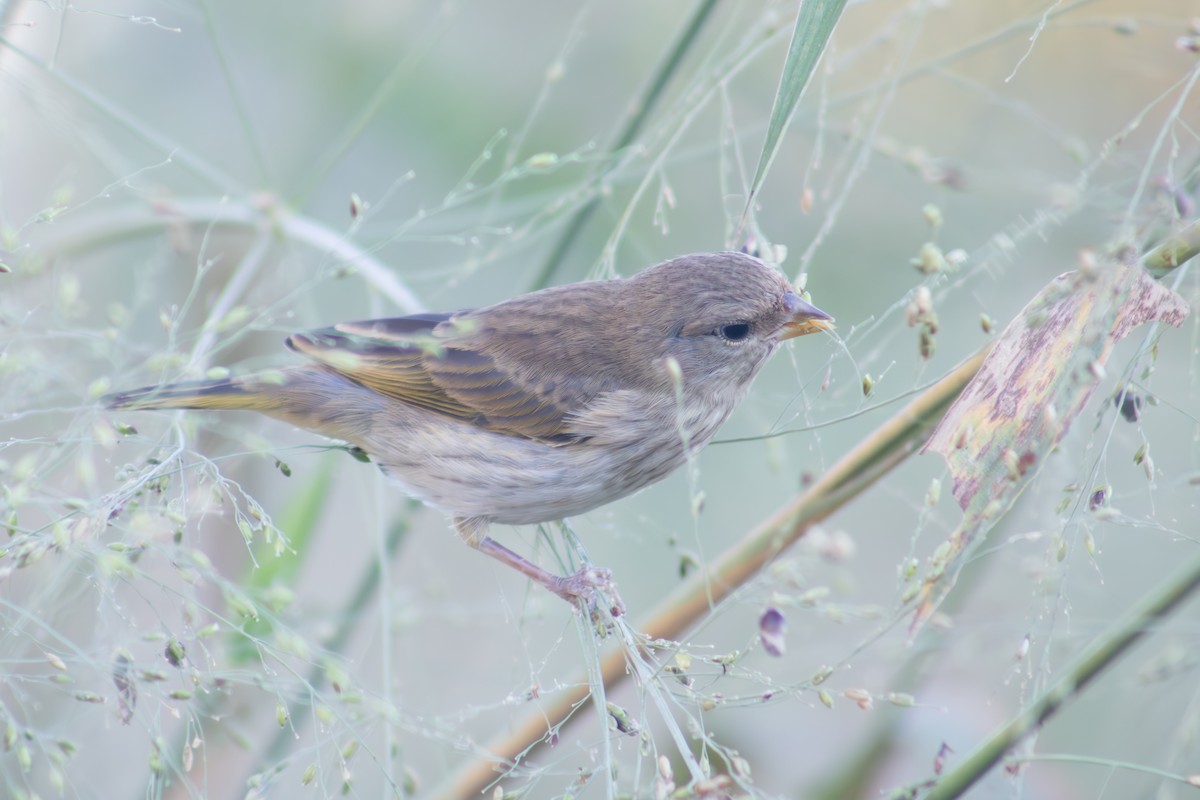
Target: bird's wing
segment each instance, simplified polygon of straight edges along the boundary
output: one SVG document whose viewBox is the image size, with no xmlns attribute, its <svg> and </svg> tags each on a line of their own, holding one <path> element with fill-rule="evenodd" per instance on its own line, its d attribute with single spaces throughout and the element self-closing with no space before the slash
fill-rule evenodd
<svg viewBox="0 0 1200 800">
<path fill-rule="evenodd" d="M 567 430 L 567 417 L 580 409 L 579 398 L 564 397 L 561 388 L 522 380 L 515 372 L 505 369 L 471 337 L 471 319 L 459 323 L 452 319 L 464 311 L 351 322 L 292 336 L 286 341 L 289 347 L 377 392 L 413 406 L 459 419 L 489 430 L 560 444 L 581 438 Z"/>
</svg>

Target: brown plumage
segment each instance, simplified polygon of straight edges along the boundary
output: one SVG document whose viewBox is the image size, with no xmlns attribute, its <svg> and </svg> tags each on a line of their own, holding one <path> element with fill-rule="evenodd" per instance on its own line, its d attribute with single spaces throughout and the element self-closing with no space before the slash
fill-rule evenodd
<svg viewBox="0 0 1200 800">
<path fill-rule="evenodd" d="M 782 340 L 830 328 L 830 317 L 801 299 L 778 271 L 740 252 L 687 255 L 655 266 L 627 279 L 585 282 L 534 292 L 481 309 L 348 323 L 289 337 L 288 347 L 312 359 L 310 364 L 216 382 L 189 382 L 139 389 L 105 398 L 112 408 L 203 408 L 255 410 L 361 447 L 409 492 L 453 515 L 456 529 L 472 545 L 518 569 L 567 599 L 576 599 L 607 579 L 602 570 L 557 578 L 486 537 L 490 523 L 531 524 L 573 516 L 625 495 L 665 476 L 710 440 L 744 395 L 757 372 Z"/>
</svg>

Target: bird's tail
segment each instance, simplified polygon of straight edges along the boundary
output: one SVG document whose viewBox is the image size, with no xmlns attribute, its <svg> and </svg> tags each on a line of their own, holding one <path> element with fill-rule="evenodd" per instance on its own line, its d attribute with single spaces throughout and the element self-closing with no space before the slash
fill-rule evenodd
<svg viewBox="0 0 1200 800">
<path fill-rule="evenodd" d="M 333 438 L 343 439 L 366 448 L 365 437 L 387 405 L 384 397 L 352 381 L 331 368 L 320 365 L 307 365 L 219 380 L 181 382 L 140 388 L 106 395 L 100 401 L 112 409 L 205 409 L 256 411 Z"/>
<path fill-rule="evenodd" d="M 115 409 L 242 409 L 269 413 L 282 405 L 281 389 L 287 380 L 284 372 L 217 380 L 186 381 L 162 385 L 147 386 L 107 395 L 100 399 L 107 407 Z"/>
</svg>

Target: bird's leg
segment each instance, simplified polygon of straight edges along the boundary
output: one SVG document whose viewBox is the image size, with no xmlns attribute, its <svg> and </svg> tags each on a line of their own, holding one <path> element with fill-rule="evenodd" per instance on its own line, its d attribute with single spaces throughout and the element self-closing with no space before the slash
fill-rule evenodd
<svg viewBox="0 0 1200 800">
<path fill-rule="evenodd" d="M 612 580 L 611 571 L 601 567 L 585 567 L 568 576 L 556 576 L 502 545 L 486 535 L 488 523 L 480 518 L 464 518 L 458 517 L 453 520 L 455 529 L 467 544 L 515 569 L 573 605 L 577 605 L 580 598 L 588 604 L 599 591 L 605 592 L 612 600 L 611 614 L 618 616 L 624 613 L 624 606 Z"/>
<path fill-rule="evenodd" d="M 574 605 L 581 599 L 589 603 L 599 590 L 614 596 L 614 611 L 617 616 L 624 606 L 616 595 L 610 569 L 599 567 L 585 567 L 568 576 L 556 576 L 488 537 L 484 537 L 477 547 L 480 551 L 514 568 L 570 603 Z"/>
</svg>

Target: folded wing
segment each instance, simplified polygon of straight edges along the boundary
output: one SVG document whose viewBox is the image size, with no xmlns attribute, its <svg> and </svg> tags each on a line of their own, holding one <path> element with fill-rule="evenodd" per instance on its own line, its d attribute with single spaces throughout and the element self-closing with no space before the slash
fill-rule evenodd
<svg viewBox="0 0 1200 800">
<path fill-rule="evenodd" d="M 593 397 L 564 395 L 562 386 L 524 381 L 484 351 L 476 320 L 466 312 L 421 314 L 403 317 L 352 322 L 288 337 L 288 346 L 372 390 L 421 409 L 454 418 L 490 430 L 557 444 L 581 439 L 568 430 L 569 417 Z"/>
</svg>

